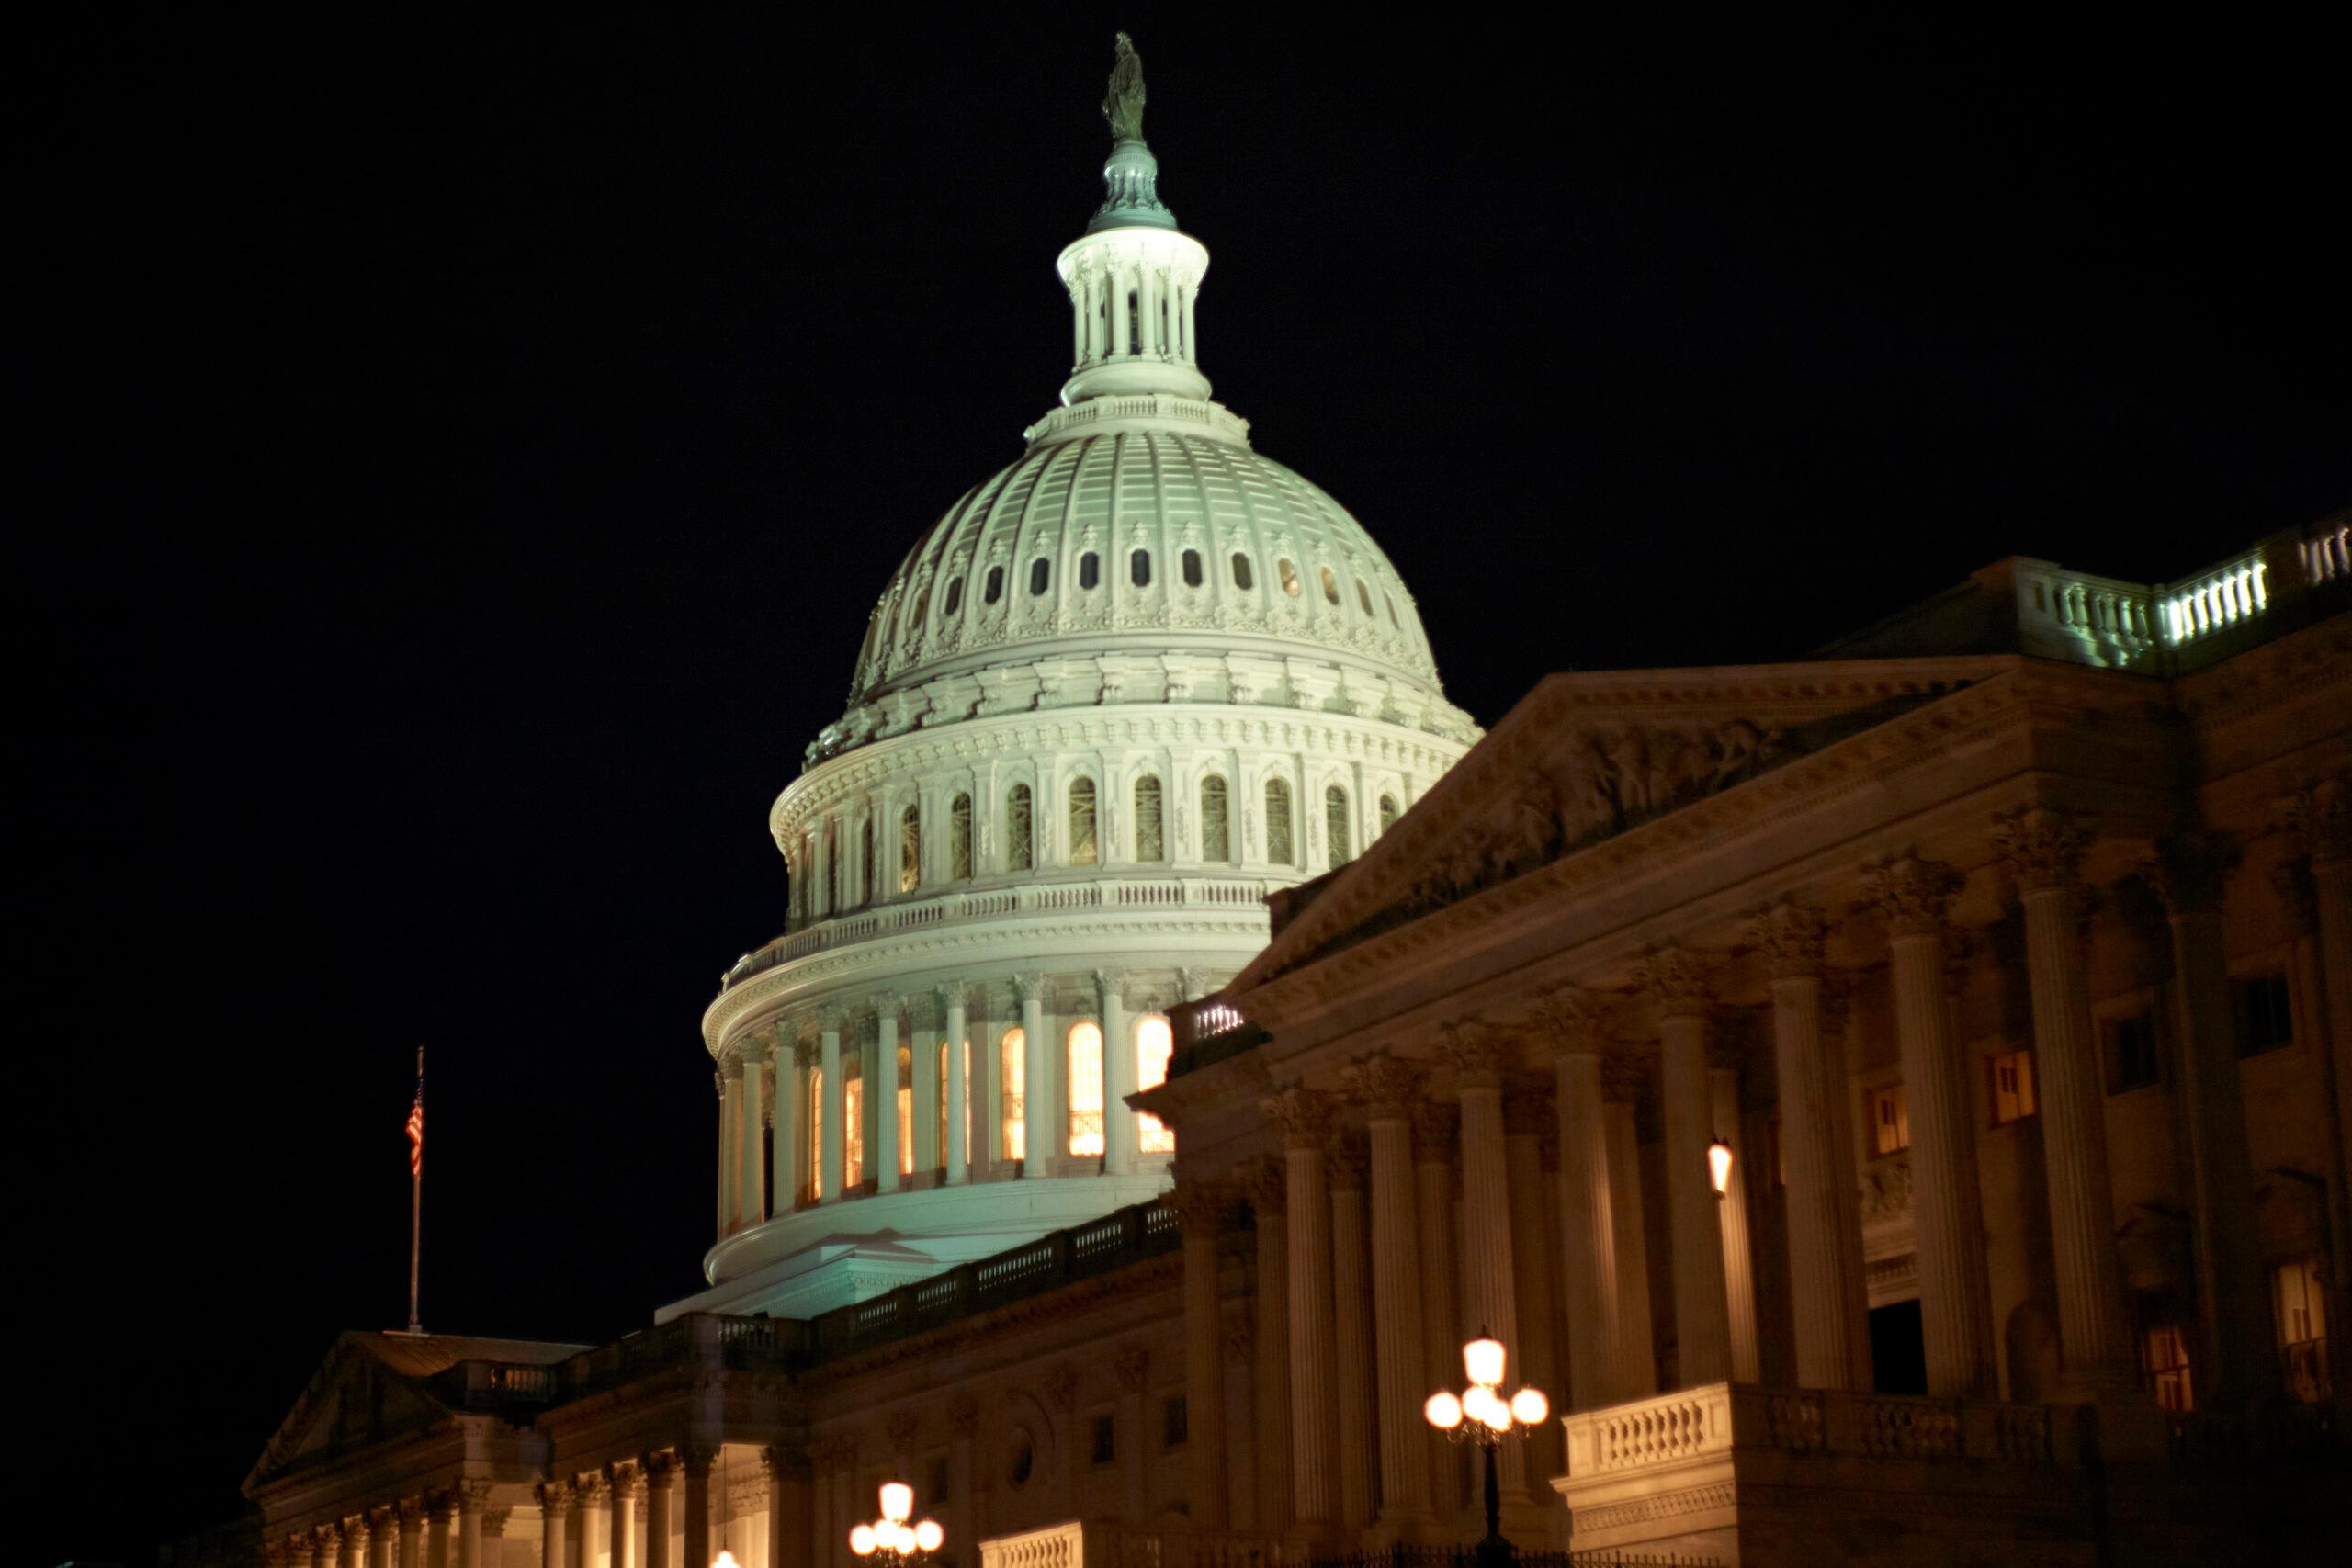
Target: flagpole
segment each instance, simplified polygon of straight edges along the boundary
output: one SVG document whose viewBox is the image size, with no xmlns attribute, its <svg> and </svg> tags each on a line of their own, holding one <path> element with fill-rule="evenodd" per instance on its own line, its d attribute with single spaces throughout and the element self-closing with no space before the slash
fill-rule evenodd
<svg viewBox="0 0 2352 1568">
<path fill-rule="evenodd" d="M 412 1128 L 413 1145 L 412 1242 L 409 1273 L 410 1305 L 408 1333 L 413 1336 L 423 1335 L 419 1309 L 419 1288 L 421 1245 L 422 1166 L 422 1122 L 424 1083 L 424 1047 L 420 1045 L 417 1052 L 417 1084 Z"/>
</svg>

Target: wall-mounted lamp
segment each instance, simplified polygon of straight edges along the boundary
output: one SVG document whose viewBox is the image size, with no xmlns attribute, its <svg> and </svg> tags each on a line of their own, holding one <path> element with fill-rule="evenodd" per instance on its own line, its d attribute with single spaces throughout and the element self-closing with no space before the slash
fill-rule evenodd
<svg viewBox="0 0 2352 1568">
<path fill-rule="evenodd" d="M 1712 1187 L 1718 1199 L 1724 1198 L 1727 1193 L 1734 1156 L 1732 1146 L 1718 1134 L 1709 1145 L 1707 1156 Z"/>
</svg>

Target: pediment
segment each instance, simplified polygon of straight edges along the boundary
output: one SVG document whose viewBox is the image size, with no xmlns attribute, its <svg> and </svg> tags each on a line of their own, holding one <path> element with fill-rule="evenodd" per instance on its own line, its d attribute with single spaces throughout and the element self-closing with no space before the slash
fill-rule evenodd
<svg viewBox="0 0 2352 1568">
<path fill-rule="evenodd" d="M 359 1342 L 361 1335 L 342 1335 L 266 1447 L 244 1484 L 249 1495 L 288 1471 L 308 1468 L 321 1460 L 367 1448 L 401 1436 L 428 1431 L 448 1420 L 453 1413 L 420 1381 L 401 1374 Z"/>
<path fill-rule="evenodd" d="M 1453 906 L 1611 839 L 1683 811 L 2018 664 L 2015 658 L 1993 656 L 1676 671 L 1555 674 L 1546 678 L 1387 833 L 1342 870 L 1270 899 L 1276 925 L 1272 942 L 1235 983 L 1245 988 Z"/>
</svg>

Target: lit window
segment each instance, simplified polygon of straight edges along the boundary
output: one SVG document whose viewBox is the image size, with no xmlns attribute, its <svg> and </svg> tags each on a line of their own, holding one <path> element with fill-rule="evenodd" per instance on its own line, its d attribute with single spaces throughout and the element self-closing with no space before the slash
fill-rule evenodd
<svg viewBox="0 0 2352 1568">
<path fill-rule="evenodd" d="M 897 1134 L 898 1162 L 900 1175 L 910 1174 L 913 1168 L 913 1091 L 910 1084 L 911 1055 L 909 1047 L 899 1046 L 895 1054 L 896 1066 L 894 1080 L 898 1085 L 895 1096 L 898 1129 Z"/>
<path fill-rule="evenodd" d="M 2290 1045 L 2293 1038 L 2290 1001 L 2285 973 L 2275 971 L 2233 980 L 2232 987 L 2235 1013 L 2238 1055 L 2250 1056 Z"/>
<path fill-rule="evenodd" d="M 1279 558 L 1277 561 L 1278 578 L 1285 593 L 1293 598 L 1298 596 L 1302 591 L 1300 580 L 1293 562 L 1286 558 Z"/>
<path fill-rule="evenodd" d="M 1018 783 L 1008 793 L 1006 813 L 1006 867 L 1010 870 L 1026 870 L 1032 867 L 1034 860 L 1032 798 L 1029 785 Z"/>
<path fill-rule="evenodd" d="M 1254 587 L 1254 575 L 1250 558 L 1245 553 L 1236 552 L 1231 556 L 1231 571 L 1234 585 L 1237 589 L 1247 592 Z"/>
<path fill-rule="evenodd" d="M 910 805 L 903 812 L 901 821 L 899 889 L 901 894 L 914 892 L 919 887 L 921 874 L 921 829 L 919 806 Z"/>
<path fill-rule="evenodd" d="M 1267 780 L 1264 788 L 1264 798 L 1267 819 L 1268 860 L 1278 864 L 1294 863 L 1291 794 L 1286 781 L 1279 778 Z"/>
<path fill-rule="evenodd" d="M 1150 1089 L 1165 1082 L 1172 1049 L 1172 1034 L 1170 1023 L 1164 1017 L 1153 1016 L 1141 1020 L 1136 1033 L 1137 1070 L 1137 1089 Z M 1175 1135 L 1159 1118 L 1145 1112 L 1139 1115 L 1139 1149 L 1146 1154 L 1174 1153 Z"/>
<path fill-rule="evenodd" d="M 1231 858 L 1227 782 L 1220 774 L 1209 774 L 1203 779 L 1201 787 L 1202 858 L 1208 861 L 1229 862 Z"/>
<path fill-rule="evenodd" d="M 1080 777 L 1070 781 L 1069 810 L 1069 848 L 1067 859 L 1069 864 L 1093 864 L 1098 859 L 1096 838 L 1096 790 L 1091 778 Z"/>
<path fill-rule="evenodd" d="M 1148 586 L 1151 581 L 1151 564 L 1149 551 L 1137 548 L 1131 553 L 1130 561 L 1131 581 L 1134 586 L 1140 588 Z"/>
<path fill-rule="evenodd" d="M 1197 589 L 1203 585 L 1204 572 L 1202 558 L 1197 550 L 1188 548 L 1182 552 L 1180 562 L 1182 580 L 1185 586 Z"/>
<path fill-rule="evenodd" d="M 822 1068 L 811 1068 L 808 1082 L 808 1102 L 812 1112 L 808 1118 L 808 1185 L 812 1201 L 824 1198 L 822 1145 L 822 1113 L 824 1083 Z"/>
<path fill-rule="evenodd" d="M 2005 1125 L 2034 1114 L 2036 1107 L 2031 1053 L 2026 1049 L 1994 1055 L 1990 1058 L 1992 1120 L 1994 1126 Z"/>
<path fill-rule="evenodd" d="M 1070 1098 L 1068 1148 L 1071 1156 L 1101 1156 L 1104 1151 L 1102 1032 L 1093 1021 L 1082 1021 L 1072 1026 L 1068 1035 L 1069 1077 Z"/>
<path fill-rule="evenodd" d="M 844 1181 L 846 1189 L 854 1190 L 865 1179 L 865 1096 L 862 1072 L 855 1076 L 845 1076 L 844 1093 Z"/>
<path fill-rule="evenodd" d="M 1100 567 L 1099 557 L 1095 552 L 1088 551 L 1080 556 L 1079 563 L 1079 587 L 1083 591 L 1091 591 L 1098 585 L 1100 581 Z"/>
<path fill-rule="evenodd" d="M 1008 1160 L 1023 1159 L 1025 1153 L 1025 1030 L 1016 1027 L 1006 1031 L 1000 1043 L 1000 1074 L 1002 1086 L 1002 1120 L 1001 1134 L 1004 1156 Z"/>
<path fill-rule="evenodd" d="M 1334 606 L 1340 605 L 1340 600 L 1337 580 L 1331 569 L 1328 565 L 1318 569 L 1319 580 L 1323 594 L 1329 604 Z"/>
<path fill-rule="evenodd" d="M 943 602 L 943 617 L 953 617 L 958 610 L 963 588 L 963 579 L 959 576 L 950 581 Z"/>
<path fill-rule="evenodd" d="M 950 1146 L 949 1131 L 949 1051 L 956 1048 L 955 1043 L 944 1042 L 931 1053 L 936 1064 L 935 1104 L 938 1109 L 934 1147 L 937 1151 L 937 1165 L 943 1168 L 946 1165 Z M 967 1078 L 968 1083 L 968 1049 L 966 1053 Z"/>
<path fill-rule="evenodd" d="M 1398 802 L 1393 795 L 1384 794 L 1380 798 L 1378 805 L 1379 827 L 1384 835 L 1394 825 L 1400 814 Z"/>
<path fill-rule="evenodd" d="M 1029 590 L 1033 597 L 1043 596 L 1047 591 L 1050 581 L 1050 562 L 1046 558 L 1041 557 L 1033 561 L 1030 576 Z"/>
<path fill-rule="evenodd" d="M 2153 1010 L 2102 1021 L 2101 1029 L 2107 1094 L 2115 1095 L 2156 1084 L 2161 1077 L 2156 1022 Z"/>
<path fill-rule="evenodd" d="M 960 793 L 954 797 L 950 816 L 951 840 L 950 849 L 950 877 L 958 880 L 970 879 L 974 871 L 972 840 L 972 803 L 970 795 Z"/>
<path fill-rule="evenodd" d="M 1907 1149 L 1910 1141 L 1907 1119 L 1907 1095 L 1900 1083 L 1867 1091 L 1865 1098 L 1866 1124 L 1871 1128 L 1871 1152 L 1874 1156 L 1887 1156 Z"/>
<path fill-rule="evenodd" d="M 2194 1408 L 2190 1369 L 2185 1337 L 2177 1322 L 2168 1321 L 2150 1325 L 2142 1334 L 2143 1371 L 2162 1409 L 2171 1412 L 2186 1412 Z"/>
<path fill-rule="evenodd" d="M 1167 860 L 1160 781 L 1156 775 L 1146 774 L 1136 779 L 1134 787 L 1135 833 L 1135 856 L 1139 863 L 1156 863 Z"/>
<path fill-rule="evenodd" d="M 2332 1395 L 2332 1382 L 2328 1361 L 2323 1259 L 2313 1255 L 2278 1265 L 2271 1270 L 2278 1340 L 2280 1347 L 2285 1386 L 2290 1396 L 2305 1403 L 2323 1404 Z"/>
<path fill-rule="evenodd" d="M 985 581 L 984 604 L 993 604 L 999 602 L 1002 592 L 1004 575 L 1004 570 L 1001 565 L 989 567 Z"/>
<path fill-rule="evenodd" d="M 1367 619 L 1374 618 L 1374 613 L 1368 585 L 1360 577 L 1354 581 L 1362 612 Z"/>
<path fill-rule="evenodd" d="M 1326 787 L 1326 822 L 1329 868 L 1336 870 L 1351 859 L 1351 837 L 1349 802 L 1346 791 L 1338 784 Z"/>
</svg>

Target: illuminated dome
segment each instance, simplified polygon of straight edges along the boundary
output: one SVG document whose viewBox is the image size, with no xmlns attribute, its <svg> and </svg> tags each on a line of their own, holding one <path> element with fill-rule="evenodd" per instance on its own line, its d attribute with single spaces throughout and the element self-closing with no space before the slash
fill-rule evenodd
<svg viewBox="0 0 2352 1568">
<path fill-rule="evenodd" d="M 1385 829 L 1476 740 L 1476 727 L 1444 699 L 1410 594 L 1361 525 L 1319 488 L 1251 450 L 1246 423 L 1212 400 L 1197 359 L 1197 295 L 1209 256 L 1157 199 L 1157 164 L 1140 138 L 1140 73 L 1123 41 L 1102 208 L 1057 264 L 1072 305 L 1072 371 L 1019 459 L 965 495 L 924 535 L 884 589 L 855 664 L 848 712 L 809 748 L 808 766 L 774 803 L 769 827 L 790 868 L 786 931 L 729 968 L 703 1019 L 704 1043 L 719 1067 L 718 1238 L 703 1261 L 711 1290 L 670 1308 L 799 1316 L 860 1299 L 1155 1196 L 1168 1182 L 1173 1134 L 1123 1102 L 1166 1070 L 1169 1009 L 1228 981 L 1269 940 L 1264 897 L 1343 863 Z"/>
</svg>

